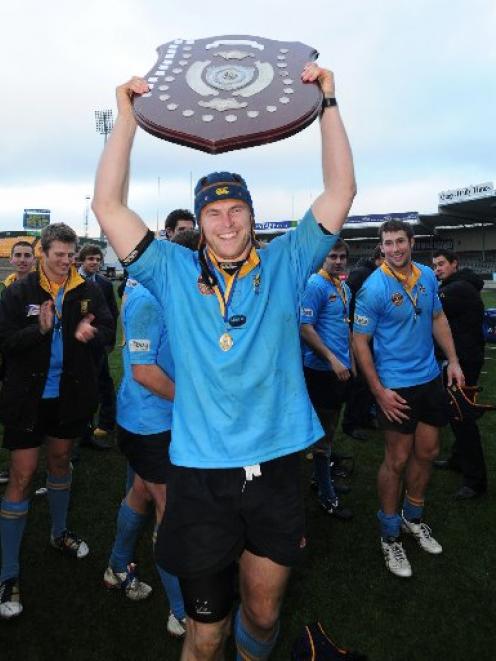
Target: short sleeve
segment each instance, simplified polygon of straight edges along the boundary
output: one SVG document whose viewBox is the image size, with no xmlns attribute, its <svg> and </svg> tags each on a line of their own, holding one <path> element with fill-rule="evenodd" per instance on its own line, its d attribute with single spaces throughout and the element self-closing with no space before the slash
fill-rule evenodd
<svg viewBox="0 0 496 661">
<path fill-rule="evenodd" d="M 131 365 L 156 364 L 161 335 L 162 317 L 158 304 L 149 296 L 141 296 L 135 297 L 131 295 L 125 304 L 125 334 Z"/>
<path fill-rule="evenodd" d="M 357 294 L 356 299 L 355 312 L 353 322 L 353 333 L 366 334 L 372 335 L 376 328 L 379 316 L 378 303 L 380 297 L 376 287 L 371 286 L 371 282 L 364 284 Z"/>
<path fill-rule="evenodd" d="M 155 238 L 135 262 L 127 266 L 127 270 L 130 277 L 136 280 L 150 291 L 156 298 L 160 300 L 164 292 L 167 285 L 167 268 L 168 264 L 173 258 L 173 249 L 169 241 L 160 241 Z"/>
<path fill-rule="evenodd" d="M 433 316 L 437 316 L 443 309 L 442 304 L 439 297 L 439 284 L 433 272 L 432 277 L 433 284 L 432 285 L 433 298 L 432 302 L 433 306 Z"/>
<path fill-rule="evenodd" d="M 311 279 L 310 279 L 303 294 L 300 312 L 300 324 L 306 324 L 315 325 L 319 317 L 319 313 L 325 298 L 325 296 L 321 288 L 317 286 L 315 282 Z"/>
</svg>

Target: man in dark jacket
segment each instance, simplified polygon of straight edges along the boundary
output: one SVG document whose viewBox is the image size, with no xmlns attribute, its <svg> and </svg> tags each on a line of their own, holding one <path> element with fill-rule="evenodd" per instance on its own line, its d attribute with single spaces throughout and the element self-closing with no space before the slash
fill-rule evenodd
<svg viewBox="0 0 496 661">
<path fill-rule="evenodd" d="M 29 505 L 30 484 L 38 463 L 39 447 L 46 440 L 47 454 L 47 492 L 52 523 L 50 543 L 56 549 L 75 558 L 84 558 L 89 552 L 87 544 L 66 526 L 71 484 L 70 456 L 74 440 L 81 435 L 97 404 L 97 376 L 95 354 L 112 341 L 113 321 L 98 287 L 80 277 L 73 265 L 77 237 L 74 231 L 62 222 L 47 227 L 41 234 L 42 259 L 39 269 L 7 289 L 0 302 L 0 346 L 5 362 L 5 374 L 0 400 L 0 418 L 5 427 L 3 445 L 11 451 L 10 479 L 0 506 L 0 530 L 2 557 L 0 580 L 0 618 L 13 618 L 22 612 L 19 590 L 19 553 Z"/>
<path fill-rule="evenodd" d="M 80 443 L 97 449 L 107 449 L 113 446 L 104 440 L 115 428 L 116 404 L 116 397 L 114 383 L 109 371 L 108 356 L 115 346 L 117 321 L 119 313 L 112 283 L 98 272 L 103 261 L 103 252 L 97 244 L 84 244 L 79 253 L 79 260 L 81 264 L 79 271 L 80 275 L 87 280 L 93 281 L 101 290 L 106 303 L 114 321 L 114 333 L 111 342 L 101 350 L 98 380 L 98 392 L 99 406 L 97 423 L 92 436 L 90 427 Z"/>
<path fill-rule="evenodd" d="M 440 250 L 435 253 L 433 259 L 434 270 L 440 283 L 439 296 L 450 325 L 457 353 L 466 381 L 466 385 L 477 385 L 484 358 L 484 337 L 482 328 L 484 308 L 480 292 L 483 287 L 483 280 L 468 268 L 459 269 L 459 259 L 456 253 L 449 250 Z M 487 476 L 479 429 L 475 419 L 465 419 L 461 422 L 452 419 L 450 423 L 455 436 L 455 441 L 449 459 L 437 461 L 433 464 L 439 468 L 450 468 L 461 472 L 463 476 L 463 485 L 455 495 L 457 499 L 470 499 L 483 494 L 487 491 Z M 441 361 L 444 357 L 438 348 L 437 355 Z"/>
</svg>

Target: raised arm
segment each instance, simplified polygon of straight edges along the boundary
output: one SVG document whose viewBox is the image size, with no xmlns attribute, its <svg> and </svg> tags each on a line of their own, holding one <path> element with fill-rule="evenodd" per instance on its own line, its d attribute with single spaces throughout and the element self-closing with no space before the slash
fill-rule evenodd
<svg viewBox="0 0 496 661">
<path fill-rule="evenodd" d="M 322 145 L 322 164 L 324 191 L 313 203 L 312 210 L 317 220 L 329 231 L 333 233 L 339 232 L 346 219 L 354 197 L 356 193 L 356 186 L 351 148 L 347 136 L 337 105 L 325 108 L 320 118 Z M 335 87 L 333 73 L 312 63 L 306 66 L 302 74 L 302 81 L 307 82 L 318 81 L 325 98 L 335 98 Z"/>
<path fill-rule="evenodd" d="M 114 127 L 105 147 L 97 170 L 92 208 L 104 232 L 120 260 L 125 258 L 139 243 L 148 231 L 147 227 L 138 215 L 127 207 L 127 192 L 129 177 L 130 155 L 137 127 L 132 108 L 132 98 L 134 94 L 142 94 L 148 91 L 147 82 L 139 78 L 132 78 L 130 81 L 118 87 L 116 91 L 118 114 Z"/>
</svg>

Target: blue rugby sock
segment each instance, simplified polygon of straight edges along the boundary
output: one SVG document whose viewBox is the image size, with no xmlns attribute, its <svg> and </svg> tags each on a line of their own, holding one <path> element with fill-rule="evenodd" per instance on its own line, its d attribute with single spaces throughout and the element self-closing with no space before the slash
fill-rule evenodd
<svg viewBox="0 0 496 661">
<path fill-rule="evenodd" d="M 170 609 L 176 618 L 181 621 L 186 617 L 183 598 L 178 578 L 162 569 L 157 563 L 156 566 L 168 600 Z"/>
<path fill-rule="evenodd" d="M 72 473 L 70 472 L 64 476 L 60 477 L 48 473 L 46 482 L 49 507 L 52 523 L 52 528 L 51 533 L 54 538 L 59 537 L 66 529 L 66 523 L 71 491 Z"/>
<path fill-rule="evenodd" d="M 329 457 L 321 453 L 314 452 L 314 460 L 313 458 L 314 465 L 315 477 L 317 484 L 319 496 L 323 500 L 335 500 L 336 496 L 332 481 L 330 472 Z"/>
<path fill-rule="evenodd" d="M 394 538 L 399 537 L 400 533 L 401 525 L 401 517 L 397 514 L 387 515 L 380 509 L 377 514 L 378 519 L 380 524 L 380 529 L 381 537 L 385 539 L 388 538 Z"/>
<path fill-rule="evenodd" d="M 419 499 L 415 499 L 411 497 L 408 493 L 405 493 L 403 504 L 403 515 L 405 519 L 411 522 L 416 521 L 421 521 L 423 514 L 424 505 L 424 501 Z"/>
<path fill-rule="evenodd" d="M 235 617 L 234 626 L 234 633 L 237 651 L 236 661 L 263 661 L 269 658 L 271 652 L 277 640 L 279 632 L 279 623 L 277 623 L 276 629 L 270 640 L 266 641 L 261 641 L 256 639 L 247 631 L 243 625 L 239 607 Z"/>
<path fill-rule="evenodd" d="M 139 513 L 130 507 L 124 499 L 120 506 L 117 518 L 117 528 L 116 535 L 109 562 L 109 564 L 115 572 L 125 572 L 129 563 L 133 561 L 136 544 L 143 526 L 147 519 L 147 515 Z"/>
<path fill-rule="evenodd" d="M 19 574 L 19 553 L 25 527 L 29 505 L 29 501 L 14 502 L 3 499 L 0 506 L 0 533 L 2 557 L 2 568 L 0 574 L 0 582 L 10 578 L 16 578 Z"/>
</svg>

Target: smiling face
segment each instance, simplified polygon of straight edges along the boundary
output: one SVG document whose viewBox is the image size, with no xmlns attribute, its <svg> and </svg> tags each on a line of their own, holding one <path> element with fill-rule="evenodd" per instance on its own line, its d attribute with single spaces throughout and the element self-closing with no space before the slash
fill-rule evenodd
<svg viewBox="0 0 496 661">
<path fill-rule="evenodd" d="M 67 243 L 55 240 L 53 240 L 46 252 L 43 252 L 43 268 L 47 277 L 51 280 L 60 284 L 65 281 L 69 273 L 71 265 L 73 264 L 76 247 L 74 243 Z"/>
<path fill-rule="evenodd" d="M 10 260 L 10 263 L 14 266 L 17 277 L 22 277 L 28 274 L 32 270 L 35 259 L 32 247 L 20 244 L 14 247 Z"/>
<path fill-rule="evenodd" d="M 411 258 L 414 242 L 413 238 L 409 239 L 404 229 L 399 231 L 383 232 L 382 239 L 381 248 L 384 254 L 385 260 L 392 269 L 399 271 L 409 266 Z"/>
<path fill-rule="evenodd" d="M 86 274 L 91 275 L 99 271 L 102 260 L 101 254 L 93 254 L 87 256 L 82 263 L 82 266 Z"/>
<path fill-rule="evenodd" d="M 436 276 L 438 280 L 442 281 L 448 278 L 456 272 L 458 267 L 457 259 L 450 263 L 446 257 L 442 255 L 433 258 L 433 268 Z"/>
<path fill-rule="evenodd" d="M 221 260 L 237 261 L 246 257 L 251 247 L 251 236 L 252 220 L 249 206 L 245 202 L 232 199 L 226 199 L 213 202 L 205 206 L 201 213 L 201 228 L 208 247 Z"/>
</svg>

